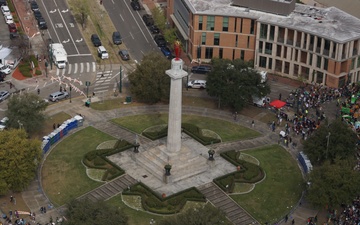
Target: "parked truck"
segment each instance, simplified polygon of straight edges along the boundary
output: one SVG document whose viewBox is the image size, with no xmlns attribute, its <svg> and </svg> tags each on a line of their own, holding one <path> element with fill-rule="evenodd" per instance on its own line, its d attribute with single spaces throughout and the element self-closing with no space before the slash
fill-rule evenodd
<svg viewBox="0 0 360 225">
<path fill-rule="evenodd" d="M 49 45 L 50 56 L 51 55 L 52 55 L 52 59 L 54 64 L 60 69 L 61 69 L 65 68 L 67 63 L 68 63 L 67 54 L 65 50 L 63 45 L 60 43 L 53 43 Z"/>
</svg>

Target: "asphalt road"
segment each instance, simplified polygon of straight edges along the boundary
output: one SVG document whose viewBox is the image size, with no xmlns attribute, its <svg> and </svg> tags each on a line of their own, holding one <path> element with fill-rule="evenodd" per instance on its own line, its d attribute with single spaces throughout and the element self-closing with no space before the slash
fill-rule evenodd
<svg viewBox="0 0 360 225">
<path fill-rule="evenodd" d="M 69 9 L 67 5 L 65 0 L 52 0 L 46 1 L 42 0 L 38 1 L 39 7 L 42 14 L 48 24 L 48 28 L 47 32 L 54 43 L 62 43 L 68 55 L 69 64 L 83 62 L 93 62 L 94 60 L 88 47 L 81 33 L 76 25 L 74 18 Z"/>
<path fill-rule="evenodd" d="M 144 55 L 152 51 L 159 51 L 157 46 L 153 39 L 153 35 L 151 33 L 147 28 L 143 22 L 142 17 L 146 12 L 145 10 L 137 11 L 133 10 L 130 5 L 130 1 L 120 1 L 111 0 L 107 1 L 103 1 L 104 6 L 107 12 L 115 27 L 120 33 L 125 44 L 130 52 L 130 57 L 140 63 Z"/>
</svg>

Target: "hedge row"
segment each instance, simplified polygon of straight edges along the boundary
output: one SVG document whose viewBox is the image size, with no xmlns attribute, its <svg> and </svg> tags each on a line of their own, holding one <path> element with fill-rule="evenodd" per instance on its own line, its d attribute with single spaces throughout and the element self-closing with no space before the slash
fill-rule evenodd
<svg viewBox="0 0 360 225">
<path fill-rule="evenodd" d="M 231 163 L 236 166 L 240 166 L 240 170 L 231 173 L 218 178 L 214 179 L 214 183 L 215 183 L 221 188 L 225 191 L 232 193 L 234 189 L 236 183 L 256 183 L 264 178 L 264 173 L 263 169 L 259 166 L 249 162 L 239 159 L 240 153 L 233 150 L 226 152 L 220 154 L 221 156 Z"/>
<path fill-rule="evenodd" d="M 187 123 L 182 123 L 182 127 L 184 132 L 199 142 L 204 145 L 208 145 L 217 143 L 221 142 L 221 140 L 216 138 L 208 137 L 202 135 L 202 132 L 200 128 L 195 125 Z"/>
<path fill-rule="evenodd" d="M 180 212 L 186 203 L 186 201 L 195 201 L 206 202 L 205 197 L 194 187 L 184 190 L 173 195 L 168 197 L 159 196 L 158 194 L 142 183 L 138 183 L 133 186 L 130 189 L 122 191 L 124 195 L 141 195 L 142 204 L 143 208 L 147 211 L 155 213 L 168 214 L 172 214 Z"/>
<path fill-rule="evenodd" d="M 104 169 L 106 170 L 102 178 L 102 181 L 108 181 L 113 179 L 125 173 L 125 171 L 111 161 L 106 158 L 108 156 L 128 149 L 133 147 L 133 145 L 128 142 L 124 140 L 118 140 L 113 149 L 107 149 L 95 150 L 91 151 L 84 155 L 83 162 L 87 167 L 97 169 Z"/>
<path fill-rule="evenodd" d="M 167 136 L 167 131 L 168 127 L 167 126 L 158 131 L 147 131 L 142 133 L 144 136 L 152 140 L 154 140 L 162 138 Z"/>
</svg>

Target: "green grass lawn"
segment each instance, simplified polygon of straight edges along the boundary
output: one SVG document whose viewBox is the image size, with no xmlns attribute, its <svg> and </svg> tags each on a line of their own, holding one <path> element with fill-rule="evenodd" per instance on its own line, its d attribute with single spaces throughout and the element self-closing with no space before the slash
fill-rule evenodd
<svg viewBox="0 0 360 225">
<path fill-rule="evenodd" d="M 192 115 L 182 115 L 182 123 L 190 123 L 194 124 L 203 129 L 211 130 L 217 133 L 221 138 L 223 142 L 229 141 L 240 140 L 253 138 L 261 135 L 256 131 L 237 125 L 230 122 L 218 119 L 211 118 Z M 168 114 L 147 114 L 145 115 L 138 115 L 119 118 L 113 119 L 112 121 L 137 133 L 141 133 L 145 129 L 152 126 L 163 124 L 167 124 L 168 118 Z"/>
<path fill-rule="evenodd" d="M 296 161 L 291 156 L 285 149 L 277 145 L 270 146 L 246 151 L 244 152 L 255 157 L 260 161 L 260 165 L 266 173 L 266 177 L 264 181 L 256 185 L 255 189 L 251 192 L 247 194 L 231 195 L 231 197 L 258 220 L 261 224 L 265 224 L 265 222 L 273 223 L 284 217 L 297 202 L 300 199 L 302 190 L 304 190 L 304 182 Z"/>
<path fill-rule="evenodd" d="M 87 127 L 64 139 L 53 148 L 51 152 L 47 157 L 42 168 L 42 186 L 45 192 L 52 202 L 53 203 L 58 206 L 65 204 L 70 200 L 79 196 L 89 191 L 102 184 L 103 183 L 90 180 L 86 174 L 86 170 L 82 162 L 83 156 L 88 152 L 96 149 L 97 145 L 105 141 L 114 139 L 114 138 L 91 127 Z"/>
</svg>

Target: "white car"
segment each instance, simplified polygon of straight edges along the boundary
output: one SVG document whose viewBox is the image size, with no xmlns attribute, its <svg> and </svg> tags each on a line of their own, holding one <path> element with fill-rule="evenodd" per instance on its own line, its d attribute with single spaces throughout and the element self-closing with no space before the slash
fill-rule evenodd
<svg viewBox="0 0 360 225">
<path fill-rule="evenodd" d="M 0 64 L 0 72 L 2 72 L 6 74 L 7 75 L 11 73 L 11 68 L 10 70 L 9 66 Z"/>
<path fill-rule="evenodd" d="M 5 100 L 10 97 L 10 93 L 7 91 L 0 91 L 0 102 L 1 102 Z"/>
<path fill-rule="evenodd" d="M 4 118 L 0 120 L 0 131 L 3 131 L 6 127 L 6 122 L 9 120 L 8 117 L 4 117 Z"/>
<path fill-rule="evenodd" d="M 11 15 L 11 13 L 8 6 L 4 5 L 0 7 L 2 8 L 1 9 L 2 13 L 4 16 Z"/>
<path fill-rule="evenodd" d="M 109 55 L 104 46 L 99 46 L 98 49 L 98 56 L 102 59 L 108 59 L 109 57 Z"/>
<path fill-rule="evenodd" d="M 6 17 L 5 15 L 5 20 L 6 24 L 9 24 L 14 23 L 13 18 L 11 15 L 7 15 Z"/>
<path fill-rule="evenodd" d="M 206 81 L 204 80 L 194 80 L 189 82 L 188 81 L 187 87 L 190 88 L 194 88 L 205 89 L 206 87 Z"/>
</svg>

